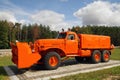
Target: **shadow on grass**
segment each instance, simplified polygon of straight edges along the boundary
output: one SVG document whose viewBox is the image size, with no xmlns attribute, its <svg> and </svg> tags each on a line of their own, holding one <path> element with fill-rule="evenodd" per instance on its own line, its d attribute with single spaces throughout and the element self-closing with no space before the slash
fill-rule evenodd
<svg viewBox="0 0 120 80">
<path fill-rule="evenodd" d="M 8 75 L 4 68 L 6 66 L 0 66 L 0 80 L 4 80 L 8 79 L 8 76 L 12 76 L 17 75 L 9 72 L 11 74 Z M 13 72 L 17 70 L 15 67 L 16 66 L 9 65 L 11 66 L 7 66 L 11 69 L 12 68 L 15 70 L 12 70 Z"/>
<path fill-rule="evenodd" d="M 0 76 L 8 76 L 3 67 L 4 66 L 0 66 Z"/>
<path fill-rule="evenodd" d="M 9 76 L 19 75 L 24 73 L 28 70 L 22 69 L 23 70 L 19 70 L 16 66 L 12 65 L 7 66 L 12 70 L 13 73 L 8 72 L 10 73 Z M 5 71 L 4 66 L 0 66 L 0 77 L 3 76 L 8 76 L 7 72 Z M 1 79 L 0 78 L 0 80 L 1 80 Z"/>
<path fill-rule="evenodd" d="M 11 65 L 12 66 L 7 66 L 13 71 L 14 75 L 19 75 L 24 73 L 29 70 L 27 69 L 19 69 L 15 66 Z"/>
</svg>

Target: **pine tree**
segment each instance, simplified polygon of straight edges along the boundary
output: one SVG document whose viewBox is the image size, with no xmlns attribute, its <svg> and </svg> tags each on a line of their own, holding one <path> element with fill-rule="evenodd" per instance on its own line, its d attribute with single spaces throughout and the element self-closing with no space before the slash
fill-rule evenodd
<svg viewBox="0 0 120 80">
<path fill-rule="evenodd" d="M 5 49 L 9 47 L 9 46 L 8 43 L 9 45 L 8 36 L 8 26 L 9 26 L 7 22 L 8 21 L 0 21 L 0 49 Z"/>
</svg>

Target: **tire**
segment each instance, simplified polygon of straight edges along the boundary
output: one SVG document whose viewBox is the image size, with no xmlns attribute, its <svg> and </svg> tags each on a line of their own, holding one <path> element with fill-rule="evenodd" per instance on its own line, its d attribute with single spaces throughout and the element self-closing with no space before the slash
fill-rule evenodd
<svg viewBox="0 0 120 80">
<path fill-rule="evenodd" d="M 58 54 L 55 52 L 48 52 L 45 56 L 43 60 L 43 62 L 45 69 L 49 70 L 53 70 L 58 68 L 61 62 L 61 60 L 59 59 L 61 59 L 59 55 L 60 54 Z"/>
<path fill-rule="evenodd" d="M 84 58 L 82 57 L 76 56 L 75 58 L 77 62 L 82 63 L 84 60 Z"/>
<path fill-rule="evenodd" d="M 98 50 L 94 50 L 91 57 L 92 61 L 92 63 L 97 63 L 101 62 L 101 52 Z"/>
<path fill-rule="evenodd" d="M 104 50 L 103 52 L 102 50 L 101 61 L 104 62 L 108 62 L 110 59 L 110 52 L 108 50 Z"/>
</svg>

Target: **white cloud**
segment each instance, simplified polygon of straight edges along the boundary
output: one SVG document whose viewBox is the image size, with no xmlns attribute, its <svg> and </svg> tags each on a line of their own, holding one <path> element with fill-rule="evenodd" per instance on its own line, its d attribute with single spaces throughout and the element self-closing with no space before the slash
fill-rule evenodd
<svg viewBox="0 0 120 80">
<path fill-rule="evenodd" d="M 23 25 L 27 25 L 31 23 L 32 22 L 26 19 L 23 19 L 18 22 L 21 23 Z"/>
<path fill-rule="evenodd" d="M 57 24 L 52 24 L 51 27 L 52 31 L 53 30 L 61 31 L 62 29 L 63 28 L 66 32 L 68 29 L 69 28 L 72 26 L 68 23 L 66 22 L 62 22 Z"/>
<path fill-rule="evenodd" d="M 69 24 L 68 23 L 64 21 L 65 17 L 64 14 L 62 14 L 49 10 L 43 10 L 41 11 L 40 11 L 32 15 L 31 15 L 30 19 L 31 17 L 31 22 L 36 23 L 47 25 L 49 25 L 50 26 L 52 30 L 59 30 L 63 28 L 66 29 L 68 25 L 69 27 Z"/>
<path fill-rule="evenodd" d="M 22 15 L 30 15 L 30 14 L 18 6 L 14 4 L 9 0 L 1 0 L 0 5 L 1 9 L 0 7 L 0 11 L 6 11 L 14 13 L 13 12 L 15 13 L 13 14 Z"/>
<path fill-rule="evenodd" d="M 47 10 L 43 10 L 41 11 L 40 11 L 35 14 L 31 15 L 31 20 L 35 21 L 36 22 L 44 24 L 49 24 L 47 25 L 51 24 L 58 23 L 63 21 L 65 17 L 64 18 L 64 14 L 60 14 L 53 11 Z"/>
<path fill-rule="evenodd" d="M 14 23 L 17 22 L 17 21 L 13 13 L 7 12 L 0 12 L 0 20 L 6 20 Z"/>
<path fill-rule="evenodd" d="M 73 27 L 71 25 L 72 22 L 66 22 L 65 19 L 65 15 L 60 13 L 55 12 L 50 10 L 44 10 L 38 11 L 35 13 L 34 13 L 35 11 L 31 12 L 34 14 L 32 14 L 26 11 L 17 5 L 13 3 L 9 0 L 1 0 L 0 3 L 0 20 L 7 20 L 13 22 L 13 23 L 18 22 L 23 24 L 36 23 L 45 25 L 49 25 L 52 30 L 58 30 L 60 31 L 63 27 L 66 31 L 69 27 Z M 61 0 L 59 1 L 65 2 L 69 1 L 67 0 Z"/>
<path fill-rule="evenodd" d="M 95 2 L 91 3 L 84 7 L 79 9 L 78 11 L 74 13 L 74 16 L 78 17 L 82 22 L 83 25 L 109 25 L 111 26 L 116 25 L 120 25 L 120 21 L 119 23 L 120 19 L 120 4 L 118 3 L 112 3 L 105 1 L 93 1 Z"/>
<path fill-rule="evenodd" d="M 11 22 L 15 23 L 15 22 L 20 22 L 20 23 L 23 23 L 24 22 L 25 23 L 25 22 L 28 22 L 27 18 L 26 20 L 23 20 L 23 19 L 26 15 L 27 17 L 30 16 L 30 13 L 27 12 L 18 6 L 14 4 L 10 0 L 2 0 L 0 1 L 0 20 L 7 20 L 7 21 L 11 21 Z M 21 19 L 22 19 L 22 20 Z"/>
</svg>

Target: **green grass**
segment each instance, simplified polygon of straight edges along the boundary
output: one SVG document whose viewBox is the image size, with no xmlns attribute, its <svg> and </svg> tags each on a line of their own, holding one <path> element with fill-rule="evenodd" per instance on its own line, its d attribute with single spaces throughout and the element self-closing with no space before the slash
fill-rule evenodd
<svg viewBox="0 0 120 80">
<path fill-rule="evenodd" d="M 115 67 L 108 69 L 101 70 L 93 72 L 87 73 L 83 73 L 75 75 L 63 77 L 62 78 L 52 79 L 53 80 L 101 80 L 113 75 L 115 76 L 120 76 L 120 71 L 120 66 L 116 67 Z M 118 80 L 118 79 L 114 79 L 114 80 Z M 119 78 L 119 80 L 120 80 L 120 77 Z"/>
<path fill-rule="evenodd" d="M 117 49 L 113 49 L 112 52 L 111 59 L 114 60 L 120 60 L 120 48 L 115 48 Z"/>
<path fill-rule="evenodd" d="M 115 67 L 108 69 L 101 70 L 87 73 L 83 73 L 75 75 L 63 77 L 62 78 L 52 79 L 53 80 L 101 80 L 106 78 L 110 76 L 119 76 L 119 79 L 118 78 L 116 79 L 117 78 L 112 78 L 112 80 L 116 80 L 120 80 L 120 66 L 116 67 Z M 111 60 L 120 60 L 120 49 L 119 48 L 117 49 L 112 50 Z"/>
<path fill-rule="evenodd" d="M 3 56 L 5 57 L 0 57 L 0 80 L 9 80 L 7 75 L 3 67 L 3 66 L 7 66 L 12 65 L 11 56 Z"/>
<path fill-rule="evenodd" d="M 103 80 L 101 79 L 106 78 L 112 75 L 114 76 L 119 75 L 120 77 L 120 66 L 116 67 L 115 67 L 108 69 L 97 71 L 88 73 L 84 73 L 70 76 L 59 78 L 53 80 Z M 11 60 L 11 56 L 7 56 L 3 57 L 0 57 L 0 80 L 9 80 L 9 79 L 4 69 L 3 70 L 3 66 L 9 66 L 13 64 Z M 111 59 L 114 60 L 120 60 L 120 49 L 114 49 L 112 52 Z M 113 80 L 115 80 L 114 78 Z M 116 80 L 118 80 L 117 78 Z"/>
</svg>

